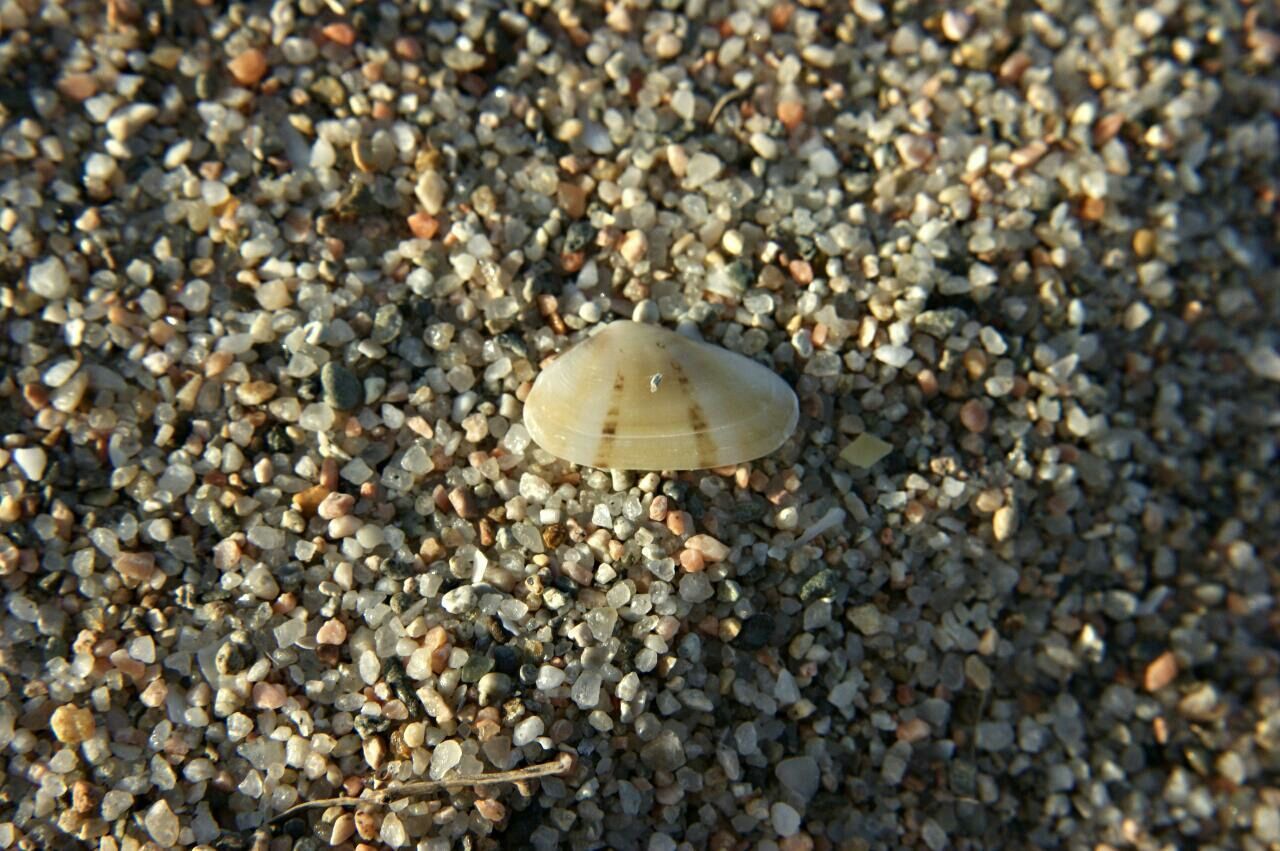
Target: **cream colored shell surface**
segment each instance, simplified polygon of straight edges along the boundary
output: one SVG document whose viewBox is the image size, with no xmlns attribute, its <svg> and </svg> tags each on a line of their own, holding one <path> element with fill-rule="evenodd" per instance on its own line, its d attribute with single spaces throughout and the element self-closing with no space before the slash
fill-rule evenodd
<svg viewBox="0 0 1280 851">
<path fill-rule="evenodd" d="M 686 470 L 731 465 L 761 457 L 779 448 L 793 432 L 798 419 L 798 404 L 792 389 L 772 371 L 744 356 L 681 335 L 661 327 L 626 321 L 614 321 L 552 362 L 537 378 L 524 406 L 524 422 L 532 438 L 546 451 L 575 463 L 604 468 L 639 470 Z"/>
</svg>

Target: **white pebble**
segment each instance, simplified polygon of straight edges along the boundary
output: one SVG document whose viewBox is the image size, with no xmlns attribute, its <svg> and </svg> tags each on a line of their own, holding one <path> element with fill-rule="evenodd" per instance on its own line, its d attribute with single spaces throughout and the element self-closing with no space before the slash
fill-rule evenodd
<svg viewBox="0 0 1280 851">
<path fill-rule="evenodd" d="M 22 447 L 13 451 L 13 459 L 29 481 L 41 481 L 47 465 L 47 457 L 44 450 L 39 447 Z"/>
<path fill-rule="evenodd" d="M 28 278 L 28 286 L 31 291 L 40 297 L 51 300 L 64 298 L 69 291 L 70 281 L 69 275 L 63 261 L 55 256 L 33 264 L 29 267 Z"/>
</svg>

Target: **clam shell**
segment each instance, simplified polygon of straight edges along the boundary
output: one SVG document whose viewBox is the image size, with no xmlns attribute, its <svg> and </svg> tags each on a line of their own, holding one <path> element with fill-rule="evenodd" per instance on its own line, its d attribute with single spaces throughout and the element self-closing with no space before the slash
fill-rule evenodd
<svg viewBox="0 0 1280 851">
<path fill-rule="evenodd" d="M 683 470 L 733 465 L 769 454 L 784 443 L 798 424 L 797 396 L 778 375 L 746 357 L 657 326 L 623 320 L 611 323 L 555 360 L 537 377 L 524 406 L 524 423 L 531 436 L 544 450 L 571 462 L 603 468 L 638 470 Z"/>
</svg>

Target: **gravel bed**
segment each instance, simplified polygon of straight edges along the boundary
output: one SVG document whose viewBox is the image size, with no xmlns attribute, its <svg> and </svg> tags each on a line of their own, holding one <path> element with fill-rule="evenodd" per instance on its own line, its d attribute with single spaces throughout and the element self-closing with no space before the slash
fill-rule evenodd
<svg viewBox="0 0 1280 851">
<path fill-rule="evenodd" d="M 674 0 L 482 2 L 0 0 L 0 849 L 707 849 L 1274 848 L 1280 846 L 1280 479 L 1280 275 L 1280 13 L 1274 3 L 1046 0 L 1040 4 Z M 681 327 L 775 369 L 800 397 L 800 428 L 773 456 L 734 468 L 674 474 L 575 468 L 536 447 L 520 418 L 541 365 L 599 324 L 623 317 Z"/>
</svg>

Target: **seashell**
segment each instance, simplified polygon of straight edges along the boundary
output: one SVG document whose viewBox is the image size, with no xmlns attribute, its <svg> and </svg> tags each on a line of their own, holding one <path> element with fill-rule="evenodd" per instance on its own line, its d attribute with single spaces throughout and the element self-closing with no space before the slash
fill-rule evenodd
<svg viewBox="0 0 1280 851">
<path fill-rule="evenodd" d="M 643 470 L 685 470 L 733 465 L 772 453 L 794 432 L 799 416 L 795 393 L 778 375 L 749 358 L 654 325 L 617 320 L 557 358 L 537 377 L 524 406 L 524 423 L 531 436 L 544 450 L 574 463 L 604 468 Z"/>
</svg>

